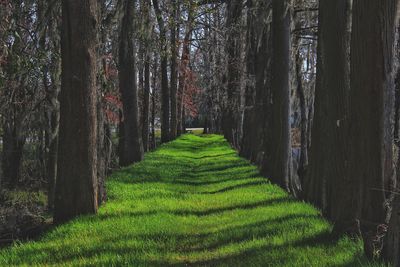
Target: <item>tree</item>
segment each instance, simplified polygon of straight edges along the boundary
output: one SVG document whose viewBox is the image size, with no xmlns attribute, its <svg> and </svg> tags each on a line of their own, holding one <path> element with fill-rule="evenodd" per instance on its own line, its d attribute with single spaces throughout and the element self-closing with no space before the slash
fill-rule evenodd
<svg viewBox="0 0 400 267">
<path fill-rule="evenodd" d="M 61 80 L 62 84 L 60 98 L 60 123 L 59 150 L 55 205 L 54 219 L 56 223 L 60 223 L 82 214 L 96 213 L 98 208 L 97 199 L 97 110 L 96 75 L 97 56 L 96 49 L 98 24 L 97 11 L 97 0 L 62 0 L 62 30 L 61 45 L 62 71 Z"/>
<path fill-rule="evenodd" d="M 353 0 L 353 11 L 351 45 L 351 74 L 350 78 L 351 84 L 349 108 L 350 114 L 349 147 L 348 174 L 351 180 L 349 185 L 354 200 L 344 208 L 352 210 L 355 217 L 359 219 L 366 255 L 371 258 L 379 255 L 381 251 L 383 229 L 386 221 L 387 211 L 386 203 L 392 189 L 393 167 L 393 128 L 391 124 L 393 107 L 394 85 L 392 76 L 393 64 L 393 50 L 395 35 L 395 20 L 397 12 L 397 0 L 380 1 L 368 0 Z"/>
<path fill-rule="evenodd" d="M 119 87 L 121 94 L 121 98 L 123 105 L 123 135 L 121 148 L 123 151 L 120 160 L 120 166 L 126 166 L 139 161 L 143 160 L 143 146 L 139 123 L 138 97 L 136 77 L 136 68 L 134 30 L 135 1 L 127 0 L 124 4 L 123 9 L 124 14 L 122 18 L 119 40 Z"/>
<path fill-rule="evenodd" d="M 226 86 L 227 100 L 223 112 L 223 132 L 225 137 L 230 143 L 236 147 L 239 147 L 239 118 L 241 98 L 240 85 L 241 80 L 240 69 L 241 50 L 240 43 L 240 25 L 242 9 L 243 5 L 242 0 L 234 0 L 227 3 L 227 11 L 226 26 L 227 30 L 226 51 L 227 61 L 226 80 L 227 78 Z"/>
<path fill-rule="evenodd" d="M 289 119 L 290 115 L 290 99 L 289 76 L 290 52 L 289 54 L 290 44 L 290 18 L 289 1 L 285 0 L 272 0 L 272 7 L 273 11 L 272 20 L 272 60 L 271 95 L 272 99 L 270 133 L 268 139 L 267 157 L 263 167 L 265 174 L 274 182 L 280 185 L 287 190 L 291 190 L 291 150 L 290 127 Z"/>
<path fill-rule="evenodd" d="M 159 6 L 158 0 L 153 0 L 153 4 L 157 19 L 159 28 L 160 39 L 161 57 L 161 92 L 161 110 L 162 108 L 161 117 L 161 140 L 163 143 L 170 141 L 170 91 L 168 83 L 168 48 L 166 36 L 166 30 L 161 10 Z"/>
<path fill-rule="evenodd" d="M 352 198 L 347 191 L 348 180 L 346 175 L 347 145 L 346 141 L 348 125 L 348 105 L 350 69 L 349 60 L 350 37 L 349 33 L 350 11 L 350 0 L 333 1 L 321 0 L 319 4 L 319 23 L 317 71 L 317 79 L 315 91 L 315 109 L 312 136 L 311 156 L 307 176 L 304 182 L 304 198 L 322 209 L 335 223 L 335 228 L 339 233 L 347 230 L 350 225 L 343 225 L 354 223 L 348 218 L 340 217 L 346 213 L 346 204 L 338 205 L 341 201 L 346 202 Z"/>
<path fill-rule="evenodd" d="M 179 82 L 177 94 L 177 136 L 181 135 L 184 131 L 184 122 L 185 118 L 184 113 L 185 106 L 184 105 L 184 97 L 187 80 L 186 77 L 187 76 L 186 72 L 189 67 L 190 59 L 190 39 L 192 35 L 193 28 L 194 12 L 195 12 L 193 3 L 189 4 L 188 16 L 186 24 L 185 36 L 183 42 L 179 70 Z"/>
<path fill-rule="evenodd" d="M 147 152 L 149 149 L 149 145 L 150 125 L 149 121 L 150 117 L 150 70 L 151 66 L 150 65 L 151 57 L 150 50 L 147 46 L 145 49 L 144 64 L 144 81 L 143 112 L 142 116 L 143 120 L 142 129 L 142 135 L 144 151 Z M 141 2 L 142 11 L 144 18 L 144 22 L 142 25 L 142 29 L 144 36 L 144 45 L 149 46 L 151 39 L 151 27 L 148 26 L 151 25 L 150 14 L 150 2 L 145 0 Z"/>
<path fill-rule="evenodd" d="M 177 115 L 178 117 L 177 110 L 177 83 L 178 77 L 177 62 L 178 52 L 177 37 L 177 33 L 179 36 L 179 30 L 178 15 L 179 9 L 178 4 L 176 0 L 172 0 L 171 3 L 170 29 L 171 27 L 170 36 L 171 43 L 170 46 L 171 51 L 170 70 L 170 94 L 171 116 L 171 128 L 170 137 L 172 140 L 176 138 L 177 134 Z"/>
</svg>

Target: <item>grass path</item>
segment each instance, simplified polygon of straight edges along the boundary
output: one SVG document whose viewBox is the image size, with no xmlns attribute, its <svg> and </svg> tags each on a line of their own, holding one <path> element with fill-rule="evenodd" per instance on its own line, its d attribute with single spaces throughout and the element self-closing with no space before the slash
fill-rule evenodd
<svg viewBox="0 0 400 267">
<path fill-rule="evenodd" d="M 101 208 L 97 216 L 85 216 L 53 229 L 38 241 L 19 244 L 0 251 L 0 266 L 166 266 L 171 265 L 216 266 L 365 266 L 360 244 L 344 239 L 333 241 L 329 233 L 331 227 L 314 208 L 307 204 L 294 200 L 279 188 L 268 183 L 265 178 L 260 177 L 255 167 L 239 157 L 220 136 L 213 135 L 205 136 L 186 135 L 154 152 L 147 154 L 143 162 L 115 173 L 108 181 L 109 201 Z"/>
</svg>

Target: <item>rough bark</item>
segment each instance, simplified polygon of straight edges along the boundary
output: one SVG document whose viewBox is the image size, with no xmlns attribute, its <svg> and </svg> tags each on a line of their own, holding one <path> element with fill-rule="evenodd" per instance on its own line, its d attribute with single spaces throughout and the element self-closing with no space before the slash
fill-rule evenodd
<svg viewBox="0 0 400 267">
<path fill-rule="evenodd" d="M 170 34 L 170 43 L 171 41 L 170 47 L 171 51 L 170 70 L 170 94 L 171 116 L 171 124 L 170 135 L 171 141 L 177 137 L 177 81 L 178 77 L 177 62 L 178 53 L 177 36 L 177 32 L 179 32 L 179 27 L 177 31 L 178 23 L 178 5 L 176 0 L 171 0 L 171 18 L 170 16 L 171 21 L 170 25 L 171 29 Z"/>
<path fill-rule="evenodd" d="M 150 123 L 149 125 L 150 107 L 150 62 L 151 58 L 149 49 L 146 48 L 145 51 L 144 74 L 144 86 L 143 99 L 142 130 L 142 135 L 144 151 L 147 152 L 149 149 L 149 131 Z M 144 27 L 149 27 L 150 23 L 150 1 L 142 1 L 143 9 L 143 14 L 145 17 L 145 23 Z M 145 41 L 147 45 L 151 37 L 151 33 L 149 29 L 144 29 L 146 34 Z"/>
<path fill-rule="evenodd" d="M 159 7 L 158 0 L 152 0 L 158 23 L 160 33 L 160 37 L 161 59 L 161 108 L 162 109 L 161 116 L 161 142 L 164 143 L 170 141 L 170 91 L 168 83 L 168 48 L 166 36 L 166 30 L 162 13 Z"/>
<path fill-rule="evenodd" d="M 247 63 L 245 95 L 245 103 L 243 123 L 243 134 L 241 145 L 240 155 L 246 158 L 250 158 L 252 153 L 251 149 L 252 137 L 252 132 L 255 131 L 256 123 L 253 119 L 254 118 L 255 100 L 255 69 L 257 42 L 257 36 L 255 24 L 256 23 L 255 2 L 254 0 L 248 0 L 247 3 L 247 18 L 246 55 L 246 63 Z"/>
<path fill-rule="evenodd" d="M 152 90 L 151 99 L 151 106 L 152 104 L 151 113 L 151 144 L 150 149 L 154 150 L 155 149 L 157 145 L 156 143 L 155 128 L 156 106 L 156 101 L 157 81 L 157 76 L 156 74 L 158 70 L 158 60 L 156 54 L 157 53 L 154 53 L 154 57 L 152 81 L 153 86 Z"/>
<path fill-rule="evenodd" d="M 392 159 L 393 155 L 393 134 L 391 122 L 392 118 L 394 89 L 392 76 L 393 62 L 393 50 L 395 31 L 395 19 L 397 11 L 397 0 L 382 1 L 368 0 L 354 0 L 353 7 L 351 50 L 351 58 L 350 127 L 349 141 L 351 142 L 349 157 L 349 176 L 352 182 L 358 188 L 352 190 L 351 194 L 357 196 L 356 206 L 346 206 L 346 209 L 353 208 L 354 212 L 359 214 L 360 223 L 366 255 L 370 258 L 377 257 L 381 253 L 383 230 L 387 215 L 386 203 L 391 186 L 393 175 Z"/>
<path fill-rule="evenodd" d="M 121 98 L 123 106 L 123 119 L 124 125 L 123 129 L 124 133 L 123 142 L 123 156 L 120 160 L 120 166 L 126 166 L 139 161 L 143 160 L 143 146 L 139 123 L 138 92 L 136 78 L 136 62 L 134 34 L 134 23 L 135 1 L 125 1 L 124 10 L 120 32 L 119 43 L 119 70 L 118 74 L 119 78 L 119 87 L 121 94 Z"/>
<path fill-rule="evenodd" d="M 289 80 L 290 58 L 289 47 L 290 49 L 290 13 L 288 5 L 288 1 L 274 0 L 272 2 L 273 11 L 272 28 L 272 73 L 271 82 L 272 98 L 270 135 L 268 142 L 268 150 L 267 160 L 264 164 L 263 169 L 272 182 L 278 184 L 287 190 L 291 192 L 291 179 L 290 175 L 291 163 L 291 150 L 290 127 L 289 119 L 290 113 L 290 95 Z"/>
<path fill-rule="evenodd" d="M 315 109 L 312 133 L 312 140 L 310 160 L 307 176 L 304 185 L 304 195 L 306 199 L 320 208 L 335 222 L 335 227 L 341 231 L 353 231 L 351 228 L 354 222 L 351 218 L 340 218 L 340 210 L 344 214 L 347 210 L 341 205 L 336 204 L 342 200 L 351 202 L 351 195 L 345 193 L 349 182 L 346 178 L 346 142 L 348 119 L 349 76 L 350 72 L 348 59 L 349 55 L 349 45 L 350 1 L 346 0 L 334 1 L 320 0 L 317 72 L 317 81 L 315 91 Z"/>
<path fill-rule="evenodd" d="M 62 71 L 62 84 L 60 98 L 60 123 L 59 150 L 55 205 L 54 222 L 60 223 L 82 214 L 96 213 L 98 208 L 97 201 L 97 106 L 96 79 L 96 46 L 98 23 L 97 18 L 97 0 L 62 0 L 62 36 L 61 43 Z"/>
<path fill-rule="evenodd" d="M 226 139 L 233 145 L 238 144 L 239 129 L 240 97 L 240 75 L 241 71 L 240 60 L 240 27 L 238 27 L 240 22 L 243 4 L 241 0 L 234 0 L 227 3 L 227 16 L 226 23 L 227 33 L 226 46 L 227 66 L 226 75 L 227 79 L 226 86 L 227 100 L 223 112 L 223 132 Z"/>
<path fill-rule="evenodd" d="M 183 112 L 184 110 L 184 96 L 186 84 L 186 69 L 188 68 L 190 60 L 190 39 L 192 35 L 192 31 L 194 15 L 194 9 L 193 5 L 190 5 L 187 22 L 186 25 L 186 29 L 185 36 L 183 41 L 180 64 L 179 69 L 179 82 L 177 94 L 178 99 L 177 102 L 177 134 L 178 136 L 184 133 L 184 126 L 183 128 L 184 120 Z"/>
</svg>

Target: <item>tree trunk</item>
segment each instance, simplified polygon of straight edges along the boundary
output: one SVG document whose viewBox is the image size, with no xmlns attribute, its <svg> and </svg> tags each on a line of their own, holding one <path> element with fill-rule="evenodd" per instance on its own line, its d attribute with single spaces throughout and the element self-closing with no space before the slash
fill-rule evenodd
<svg viewBox="0 0 400 267">
<path fill-rule="evenodd" d="M 357 231 L 357 226 L 352 218 L 345 218 L 353 211 L 347 212 L 347 205 L 351 205 L 351 195 L 346 193 L 349 182 L 346 178 L 346 164 L 347 146 L 346 141 L 348 120 L 349 73 L 349 46 L 350 0 L 333 1 L 320 0 L 317 72 L 317 80 L 315 92 L 315 109 L 312 136 L 311 154 L 308 171 L 303 190 L 306 199 L 320 208 L 335 222 L 335 230 L 350 232 Z M 339 204 L 343 199 L 343 204 Z"/>
<path fill-rule="evenodd" d="M 252 136 L 252 132 L 256 130 L 254 126 L 255 95 L 255 87 L 256 71 L 255 67 L 257 46 L 258 44 L 257 34 L 255 25 L 256 21 L 256 15 L 254 1 L 252 0 L 247 0 L 247 23 L 246 52 L 247 74 L 245 93 L 245 105 L 243 123 L 243 135 L 241 145 L 240 155 L 246 158 L 251 158 L 252 151 L 251 150 Z"/>
<path fill-rule="evenodd" d="M 271 181 L 278 184 L 287 190 L 291 191 L 291 179 L 290 175 L 291 163 L 291 149 L 290 126 L 289 120 L 290 114 L 290 90 L 289 86 L 290 40 L 290 14 L 287 0 L 273 0 L 272 37 L 272 49 L 273 53 L 272 62 L 272 79 L 271 83 L 272 97 L 271 122 L 269 142 L 268 156 L 263 168 Z"/>
<path fill-rule="evenodd" d="M 356 189 L 351 191 L 351 195 L 357 196 L 356 206 L 345 207 L 360 213 L 360 222 L 366 256 L 370 258 L 378 256 L 382 245 L 382 229 L 386 221 L 387 212 L 386 203 L 389 191 L 393 189 L 391 185 L 393 176 L 392 160 L 393 156 L 393 133 L 391 124 L 393 107 L 394 92 L 392 75 L 393 63 L 393 49 L 395 33 L 395 19 L 397 11 L 397 0 L 380 1 L 370 0 L 353 0 L 353 13 L 351 47 L 351 79 L 350 102 L 350 128 L 349 141 L 351 142 L 349 158 L 349 176 L 352 181 L 351 185 L 357 185 Z"/>
<path fill-rule="evenodd" d="M 96 51 L 98 22 L 97 17 L 97 0 L 62 0 L 62 38 L 61 42 L 62 72 L 62 83 L 60 99 L 60 123 L 59 150 L 55 205 L 54 222 L 60 223 L 82 214 L 97 213 L 97 200 L 97 108 L 96 75 L 97 55 Z"/>
<path fill-rule="evenodd" d="M 124 137 L 123 140 L 123 156 L 120 160 L 120 166 L 127 166 L 143 159 L 143 148 L 142 137 L 140 132 L 139 121 L 138 96 L 136 77 L 136 68 L 134 36 L 134 23 L 135 1 L 127 0 L 124 7 L 124 14 L 120 31 L 119 48 L 119 85 L 123 106 Z"/>
<path fill-rule="evenodd" d="M 143 121 L 142 128 L 142 135 L 144 151 L 145 152 L 149 151 L 149 131 L 150 123 L 149 125 L 150 105 L 150 62 L 151 58 L 149 49 L 145 48 L 144 76 L 143 108 L 142 123 Z M 142 1 L 143 9 L 143 14 L 145 17 L 145 23 L 144 27 L 149 27 L 150 23 L 150 5 L 149 1 Z M 145 43 L 149 42 L 151 37 L 151 32 L 147 29 L 142 29 L 146 31 Z"/>
<path fill-rule="evenodd" d="M 153 81 L 153 87 L 151 97 L 152 106 L 151 111 L 151 141 L 152 139 L 151 145 L 151 149 L 153 150 L 156 148 L 157 144 L 156 145 L 155 126 L 156 108 L 156 100 L 157 82 L 157 78 L 156 74 L 158 70 L 158 60 L 155 52 L 154 54 L 154 67 L 152 79 Z"/>
<path fill-rule="evenodd" d="M 167 46 L 166 31 L 163 18 L 162 13 L 159 7 L 158 0 L 153 0 L 153 4 L 157 19 L 159 27 L 160 34 L 161 48 L 161 107 L 162 111 L 161 118 L 161 142 L 164 143 L 170 141 L 170 92 L 168 84 L 168 55 Z"/>
<path fill-rule="evenodd" d="M 300 115 L 301 119 L 300 124 L 300 157 L 298 166 L 299 166 L 297 171 L 301 184 L 303 184 L 307 166 L 308 164 L 308 131 L 307 104 L 306 99 L 305 90 L 303 86 L 302 65 L 303 61 L 300 54 L 300 43 L 297 39 L 297 50 L 295 53 L 295 60 L 294 60 L 296 80 L 296 92 L 298 96 L 299 100 L 300 108 Z"/>
<path fill-rule="evenodd" d="M 171 0 L 172 10 L 170 19 L 172 19 L 170 36 L 171 40 L 171 54 L 170 69 L 171 73 L 170 78 L 170 89 L 171 119 L 171 130 L 170 135 L 171 141 L 177 137 L 177 73 L 177 58 L 178 54 L 177 39 L 177 32 L 179 32 L 179 27 L 177 30 L 178 24 L 178 5 L 176 0 Z"/>
<path fill-rule="evenodd" d="M 186 71 L 189 66 L 190 58 L 190 39 L 192 35 L 192 31 L 194 15 L 194 5 L 190 4 L 186 28 L 185 36 L 183 41 L 180 64 L 179 69 L 179 82 L 177 94 L 178 101 L 177 102 L 177 137 L 184 133 L 184 117 L 183 113 L 184 107 L 184 97 L 186 85 Z"/>
<path fill-rule="evenodd" d="M 232 144 L 238 144 L 238 133 L 239 129 L 238 127 L 240 108 L 240 59 L 241 59 L 240 52 L 240 29 L 239 25 L 241 17 L 242 7 L 242 0 L 232 0 L 227 3 L 227 20 L 226 24 L 227 32 L 226 50 L 227 60 L 227 73 L 226 71 L 227 79 L 226 87 L 227 97 L 227 102 L 223 111 L 223 130 L 225 138 Z"/>
</svg>

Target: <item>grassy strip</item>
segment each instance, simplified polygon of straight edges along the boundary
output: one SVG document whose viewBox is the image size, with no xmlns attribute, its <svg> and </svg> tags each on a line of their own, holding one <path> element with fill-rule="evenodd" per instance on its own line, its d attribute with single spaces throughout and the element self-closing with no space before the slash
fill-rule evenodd
<svg viewBox="0 0 400 267">
<path fill-rule="evenodd" d="M 344 238 L 335 241 L 330 234 L 331 225 L 321 217 L 318 211 L 310 205 L 294 200 L 282 190 L 260 177 L 256 168 L 237 156 L 221 136 L 212 135 L 202 136 L 186 135 L 162 147 L 158 150 L 147 154 L 143 162 L 115 173 L 108 181 L 109 200 L 99 211 L 98 215 L 80 217 L 49 232 L 39 241 L 20 244 L 0 251 L 0 266 L 46 266 L 50 265 L 65 266 L 162 266 L 172 265 L 217 266 L 379 266 L 367 262 L 362 255 L 361 243 Z"/>
</svg>

